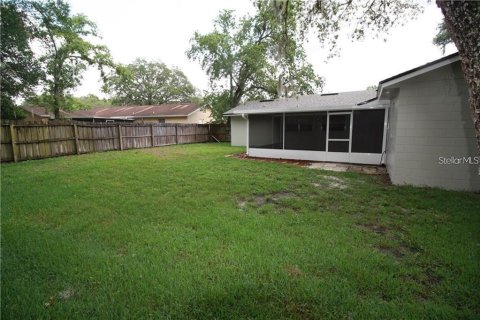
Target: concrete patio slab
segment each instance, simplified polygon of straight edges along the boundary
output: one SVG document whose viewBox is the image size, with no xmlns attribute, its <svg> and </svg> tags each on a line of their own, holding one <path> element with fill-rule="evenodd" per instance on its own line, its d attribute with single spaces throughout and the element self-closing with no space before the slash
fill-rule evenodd
<svg viewBox="0 0 480 320">
<path fill-rule="evenodd" d="M 382 175 L 387 173 L 385 167 L 368 165 L 359 165 L 339 163 L 330 163 L 318 162 L 314 162 L 306 166 L 309 168 L 314 169 L 320 169 L 329 171 L 342 172 L 354 172 L 367 174 L 374 175 Z"/>
</svg>

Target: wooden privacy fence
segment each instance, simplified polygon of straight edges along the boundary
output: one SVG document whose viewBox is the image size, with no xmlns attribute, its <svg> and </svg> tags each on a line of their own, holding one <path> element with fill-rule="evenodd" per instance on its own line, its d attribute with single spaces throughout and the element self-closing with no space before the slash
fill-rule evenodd
<svg viewBox="0 0 480 320">
<path fill-rule="evenodd" d="M 229 141 L 229 131 L 227 125 L 189 124 L 119 124 L 79 123 L 17 124 L 1 124 L 0 132 L 1 146 L 0 158 L 2 162 L 27 160 L 114 150 L 121 150 L 162 146 L 176 144 L 198 143 L 212 141 Z"/>
</svg>

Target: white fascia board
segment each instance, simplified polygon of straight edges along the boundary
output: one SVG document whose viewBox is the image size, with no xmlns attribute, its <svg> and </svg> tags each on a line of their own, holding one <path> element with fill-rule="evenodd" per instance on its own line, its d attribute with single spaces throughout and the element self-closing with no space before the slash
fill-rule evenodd
<svg viewBox="0 0 480 320">
<path fill-rule="evenodd" d="M 383 102 L 373 105 L 366 104 L 364 105 L 350 105 L 330 107 L 325 108 L 305 109 L 291 110 L 293 109 L 281 109 L 271 110 L 273 109 L 265 110 L 247 110 L 240 112 L 232 114 L 225 116 L 240 116 L 243 114 L 266 114 L 289 113 L 299 113 L 322 112 L 329 112 L 344 111 L 359 110 L 382 109 L 388 107 L 388 103 L 381 101 Z"/>
</svg>

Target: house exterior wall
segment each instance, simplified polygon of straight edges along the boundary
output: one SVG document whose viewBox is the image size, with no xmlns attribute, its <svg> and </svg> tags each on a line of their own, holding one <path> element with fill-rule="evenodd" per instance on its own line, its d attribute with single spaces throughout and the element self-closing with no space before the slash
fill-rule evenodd
<svg viewBox="0 0 480 320">
<path fill-rule="evenodd" d="M 188 123 L 203 124 L 211 122 L 211 114 L 209 110 L 203 111 L 199 109 L 188 116 L 168 117 L 153 117 L 139 118 L 134 120 L 134 123 L 158 123 L 162 122 L 169 123 Z"/>
<path fill-rule="evenodd" d="M 138 118 L 140 119 L 136 119 L 132 122 L 137 123 L 160 123 L 160 120 L 162 120 L 165 118 Z"/>
<path fill-rule="evenodd" d="M 184 117 L 166 117 L 168 118 L 161 117 L 157 117 L 159 118 L 153 117 L 136 119 L 135 118 L 134 123 L 189 123 L 188 119 L 185 115 Z"/>
<path fill-rule="evenodd" d="M 399 90 L 396 97 L 392 99 L 389 114 L 389 126 L 387 137 L 386 157 L 387 169 L 394 184 L 407 184 L 422 186 L 438 187 L 453 190 L 463 190 L 476 191 L 480 190 L 479 164 L 441 164 L 443 156 L 446 159 L 468 157 L 474 162 L 477 155 L 475 133 L 468 105 L 468 91 L 459 62 L 451 64 L 393 85 L 388 88 L 395 88 Z"/>
<path fill-rule="evenodd" d="M 49 122 L 49 118 L 47 117 L 42 117 L 36 114 L 32 114 L 31 112 L 25 111 L 26 117 L 22 120 L 29 122 L 40 122 L 47 123 Z"/>
<path fill-rule="evenodd" d="M 231 145 L 234 146 L 246 146 L 247 142 L 247 121 L 241 117 L 239 116 L 232 116 L 230 121 L 231 125 Z"/>
<path fill-rule="evenodd" d="M 210 110 L 204 110 L 198 109 L 198 110 L 188 116 L 188 120 L 187 118 L 188 123 L 192 123 L 203 124 L 209 123 L 213 120 L 212 119 Z"/>
</svg>

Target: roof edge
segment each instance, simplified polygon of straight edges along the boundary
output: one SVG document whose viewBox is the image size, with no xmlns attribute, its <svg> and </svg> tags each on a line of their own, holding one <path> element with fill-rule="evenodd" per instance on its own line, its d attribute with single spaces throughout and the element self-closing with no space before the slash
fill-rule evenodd
<svg viewBox="0 0 480 320">
<path fill-rule="evenodd" d="M 422 70 L 431 67 L 428 71 L 432 70 L 457 61 L 460 60 L 459 53 L 457 52 L 452 54 L 451 54 L 436 60 L 432 61 L 420 66 L 414 68 L 403 72 L 391 77 L 385 79 L 380 81 L 378 85 L 382 85 L 386 83 L 394 80 Z"/>
</svg>

